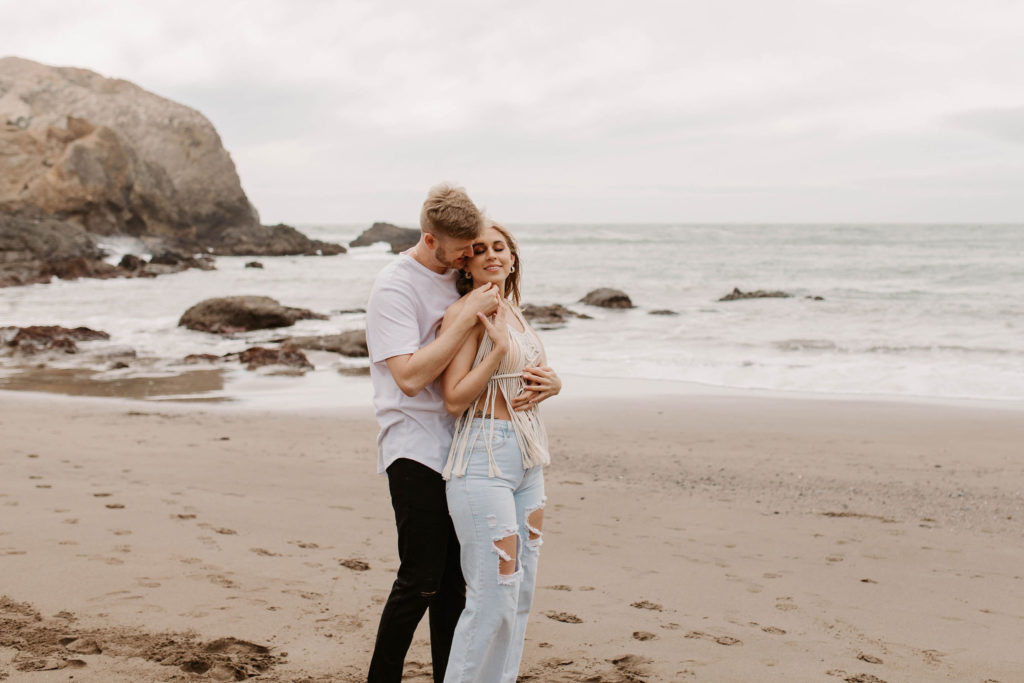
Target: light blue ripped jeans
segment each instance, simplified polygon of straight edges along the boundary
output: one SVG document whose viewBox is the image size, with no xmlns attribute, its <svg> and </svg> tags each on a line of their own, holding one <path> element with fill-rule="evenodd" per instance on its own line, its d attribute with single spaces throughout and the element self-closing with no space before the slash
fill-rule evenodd
<svg viewBox="0 0 1024 683">
<path fill-rule="evenodd" d="M 522 654 L 528 617 L 534 594 L 540 546 L 542 542 L 540 525 L 531 525 L 531 514 L 543 508 L 545 499 L 543 473 L 540 465 L 524 471 L 520 450 L 511 422 L 495 419 L 492 450 L 501 475 L 488 477 L 488 455 L 485 444 L 490 438 L 491 418 L 473 419 L 470 429 L 482 433 L 470 435 L 472 446 L 465 477 L 451 477 L 446 486 L 448 506 L 461 547 L 461 566 L 467 585 L 466 605 L 457 623 L 444 683 L 515 683 Z M 516 534 L 516 558 L 494 543 Z M 499 574 L 499 560 L 516 560 L 514 574 Z"/>
</svg>

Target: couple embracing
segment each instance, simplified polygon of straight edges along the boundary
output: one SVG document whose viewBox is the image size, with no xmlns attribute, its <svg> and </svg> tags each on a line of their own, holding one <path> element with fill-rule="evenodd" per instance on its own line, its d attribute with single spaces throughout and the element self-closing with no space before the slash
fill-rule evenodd
<svg viewBox="0 0 1024 683">
<path fill-rule="evenodd" d="M 412 636 L 424 613 L 429 612 L 434 683 L 513 683 L 517 676 L 536 579 L 545 499 L 542 466 L 549 461 L 547 438 L 537 404 L 560 391 L 562 382 L 546 363 L 542 344 L 519 310 L 520 261 L 516 242 L 508 230 L 484 217 L 462 189 L 441 184 L 430 191 L 420 214 L 421 234 L 418 244 L 384 268 L 376 279 L 367 308 L 367 333 L 376 415 L 381 428 L 378 438 L 378 472 L 386 473 L 397 525 L 400 567 L 382 614 L 368 676 L 369 683 L 399 683 Z"/>
</svg>

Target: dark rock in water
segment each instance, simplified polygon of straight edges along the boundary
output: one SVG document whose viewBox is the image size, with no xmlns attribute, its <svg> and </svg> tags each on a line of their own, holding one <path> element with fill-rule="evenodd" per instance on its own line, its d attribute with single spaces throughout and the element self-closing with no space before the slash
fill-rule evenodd
<svg viewBox="0 0 1024 683">
<path fill-rule="evenodd" d="M 247 349 L 239 354 L 240 363 L 246 364 L 247 370 L 253 370 L 259 367 L 270 365 L 282 365 L 305 370 L 314 368 L 302 351 L 295 345 L 286 344 L 277 349 L 271 349 L 263 347 L 254 347 Z"/>
<path fill-rule="evenodd" d="M 0 287 L 46 283 L 54 277 L 70 280 L 81 278 L 150 277 L 171 272 L 178 272 L 189 268 L 214 269 L 213 259 L 205 255 L 194 259 L 191 255 L 160 256 L 151 264 L 134 255 L 125 255 L 117 267 L 103 261 L 103 252 L 97 247 L 94 237 L 80 227 L 62 220 L 25 215 L 12 215 L 0 213 Z"/>
<path fill-rule="evenodd" d="M 51 261 L 46 264 L 41 272 L 45 275 L 54 276 L 66 280 L 75 280 L 81 278 L 92 278 L 107 279 L 122 276 L 124 272 L 104 261 L 80 257 L 59 261 Z"/>
<path fill-rule="evenodd" d="M 555 304 L 543 306 L 527 303 L 520 308 L 524 318 L 532 325 L 541 329 L 552 329 L 564 325 L 569 318 L 592 319 L 589 315 L 577 313 L 559 304 Z"/>
<path fill-rule="evenodd" d="M 332 312 L 340 315 L 349 314 L 362 314 L 366 313 L 366 309 L 362 308 L 355 308 L 351 309 L 343 309 Z"/>
<path fill-rule="evenodd" d="M 257 261 L 250 261 L 245 264 L 244 268 L 261 269 L 265 268 L 261 262 Z"/>
<path fill-rule="evenodd" d="M 327 320 L 326 316 L 304 309 L 283 306 L 272 298 L 263 296 L 236 296 L 230 297 L 207 299 L 191 307 L 182 316 L 178 324 L 194 330 L 218 333 L 231 333 L 251 330 L 292 326 L 297 320 L 315 319 Z"/>
<path fill-rule="evenodd" d="M 825 301 L 824 297 L 818 296 L 817 295 L 813 296 L 808 295 L 803 298 L 816 301 Z"/>
<path fill-rule="evenodd" d="M 252 226 L 228 228 L 221 233 L 213 246 L 213 253 L 219 255 L 252 256 L 318 255 L 337 255 L 347 251 L 343 246 L 318 240 L 312 240 L 293 227 L 282 224 L 272 226 Z"/>
<path fill-rule="evenodd" d="M 119 262 L 118 267 L 132 272 L 140 270 L 146 265 L 146 261 L 133 254 L 125 254 Z"/>
<path fill-rule="evenodd" d="M 214 259 L 206 254 L 193 257 L 191 253 L 169 249 L 163 249 L 152 257 L 141 274 L 153 276 L 180 272 L 192 268 L 197 268 L 203 270 L 215 270 Z"/>
<path fill-rule="evenodd" d="M 110 340 L 110 334 L 84 327 L 72 328 L 67 328 L 59 326 L 30 326 L 28 327 L 8 327 L 0 328 L 0 337 L 6 346 L 25 354 L 33 354 L 45 351 L 62 351 L 66 353 L 76 353 L 78 349 L 76 342 L 83 341 Z"/>
<path fill-rule="evenodd" d="M 332 335 L 301 337 L 294 337 L 282 340 L 284 344 L 290 344 L 303 349 L 328 351 L 351 357 L 368 357 L 368 351 L 365 330 L 349 330 L 337 335 Z"/>
<path fill-rule="evenodd" d="M 679 314 L 678 312 L 668 309 L 657 309 L 649 311 L 649 315 L 674 316 L 678 316 Z"/>
<path fill-rule="evenodd" d="M 112 267 L 102 261 L 103 253 L 96 244 L 95 239 L 82 228 L 62 220 L 28 215 L 11 215 L 0 212 L 0 286 L 12 286 L 28 284 L 46 283 L 57 273 L 71 274 L 92 269 L 101 270 Z"/>
<path fill-rule="evenodd" d="M 760 290 L 749 292 L 743 292 L 737 288 L 734 288 L 733 292 L 722 297 L 717 301 L 728 301 L 749 299 L 758 298 L 789 298 L 793 295 L 782 291 L 770 291 Z"/>
<path fill-rule="evenodd" d="M 420 238 L 421 230 L 402 228 L 385 222 L 375 222 L 370 228 L 365 231 L 357 238 L 349 243 L 350 247 L 368 246 L 379 242 L 386 242 L 390 244 L 392 253 L 400 253 L 416 245 Z"/>
<path fill-rule="evenodd" d="M 601 307 L 618 309 L 625 308 L 633 308 L 633 305 L 628 295 L 620 290 L 609 288 L 600 288 L 590 292 L 579 301 L 582 303 Z"/>
<path fill-rule="evenodd" d="M 175 251 L 175 250 L 166 249 L 158 253 L 154 253 L 149 262 L 151 264 L 175 266 L 181 263 L 191 256 L 186 254 Z"/>
</svg>

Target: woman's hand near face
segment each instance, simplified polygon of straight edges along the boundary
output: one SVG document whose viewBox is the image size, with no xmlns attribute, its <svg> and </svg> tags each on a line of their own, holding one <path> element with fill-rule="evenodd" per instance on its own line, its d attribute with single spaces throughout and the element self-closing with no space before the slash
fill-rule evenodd
<svg viewBox="0 0 1024 683">
<path fill-rule="evenodd" d="M 562 387 L 562 383 L 560 378 L 551 367 L 545 366 L 524 368 L 522 375 L 526 385 L 522 393 L 510 400 L 510 405 L 514 411 L 528 410 L 544 400 L 559 393 Z"/>
</svg>

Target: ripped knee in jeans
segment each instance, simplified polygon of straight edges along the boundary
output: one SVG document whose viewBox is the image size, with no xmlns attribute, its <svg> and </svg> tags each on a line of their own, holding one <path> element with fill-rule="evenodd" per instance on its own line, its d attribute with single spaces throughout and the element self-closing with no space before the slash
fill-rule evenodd
<svg viewBox="0 0 1024 683">
<path fill-rule="evenodd" d="M 515 581 L 517 574 L 518 532 L 514 528 L 505 530 L 506 535 L 500 537 L 493 540 L 493 549 L 498 557 L 498 583 L 505 585 L 512 585 Z"/>
<path fill-rule="evenodd" d="M 545 504 L 543 500 L 538 506 L 529 510 L 525 522 L 528 533 L 528 539 L 526 542 L 527 549 L 533 552 L 539 552 L 539 548 L 543 543 L 543 529 L 544 508 Z"/>
</svg>

